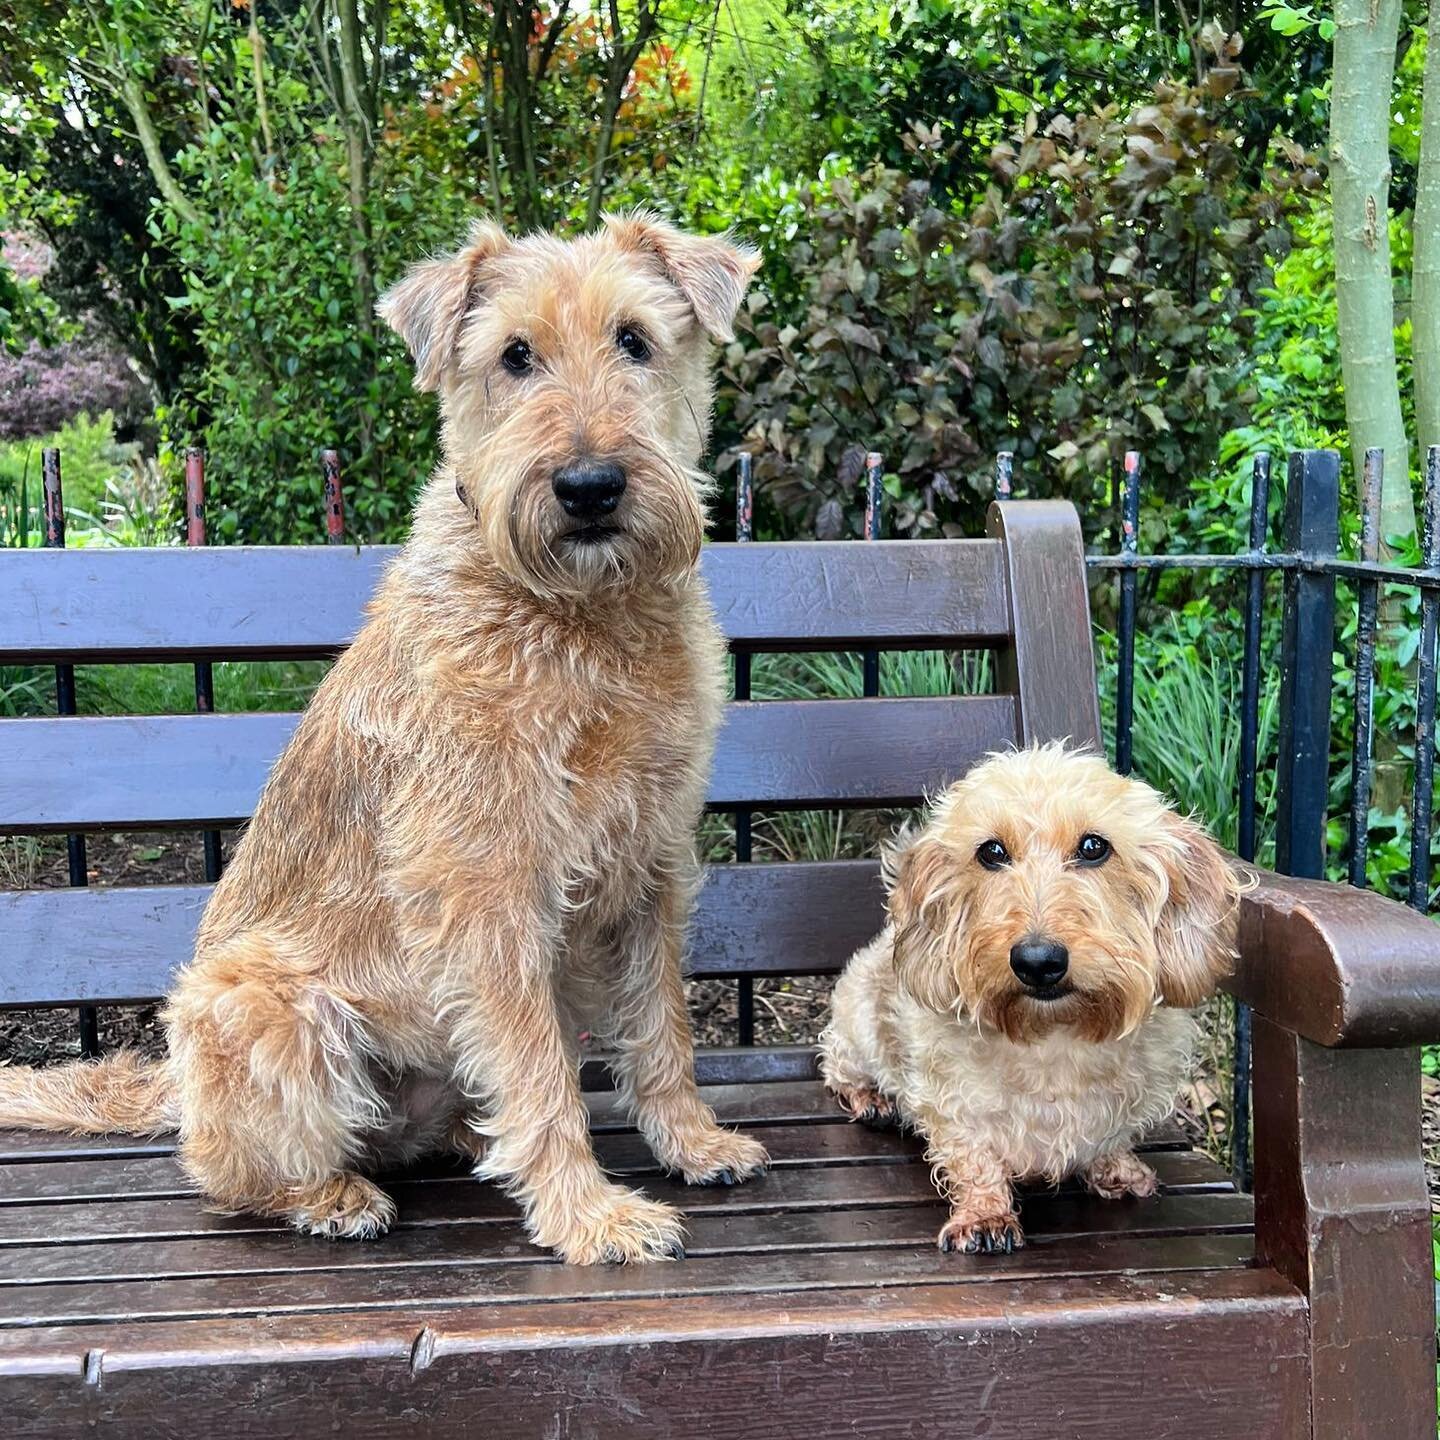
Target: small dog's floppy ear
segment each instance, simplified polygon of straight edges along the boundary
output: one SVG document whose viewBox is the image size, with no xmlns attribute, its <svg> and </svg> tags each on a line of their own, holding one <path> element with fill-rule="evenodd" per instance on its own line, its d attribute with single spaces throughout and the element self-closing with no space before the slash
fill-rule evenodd
<svg viewBox="0 0 1440 1440">
<path fill-rule="evenodd" d="M 956 918 L 949 912 L 955 902 L 948 892 L 955 861 L 937 841 L 921 838 L 886 857 L 887 878 L 894 875 L 887 904 L 894 927 L 893 959 L 899 985 L 919 1003 L 942 1014 L 953 1011 L 959 1002 L 959 990 L 943 938 L 948 925 Z"/>
<path fill-rule="evenodd" d="M 454 354 L 462 324 L 473 303 L 476 273 L 482 263 L 506 249 L 510 243 L 500 227 L 487 220 L 477 220 L 470 228 L 465 244 L 459 251 L 414 265 L 403 278 L 382 295 L 376 307 L 381 318 L 403 338 L 415 361 L 415 386 L 421 390 L 437 390 Z"/>
<path fill-rule="evenodd" d="M 724 344 L 734 339 L 733 323 L 751 278 L 762 262 L 758 250 L 735 243 L 725 235 L 703 236 L 686 234 L 646 211 L 623 215 L 605 215 L 604 222 L 615 239 L 625 246 L 654 253 L 668 277 L 685 296 L 704 330 L 715 340 Z"/>
<path fill-rule="evenodd" d="M 1234 966 L 1241 878 L 1218 846 L 1197 823 L 1167 811 L 1153 851 L 1164 871 L 1169 890 L 1157 925 L 1158 983 L 1164 1003 L 1177 1008 L 1191 1008 L 1209 997 Z"/>
</svg>

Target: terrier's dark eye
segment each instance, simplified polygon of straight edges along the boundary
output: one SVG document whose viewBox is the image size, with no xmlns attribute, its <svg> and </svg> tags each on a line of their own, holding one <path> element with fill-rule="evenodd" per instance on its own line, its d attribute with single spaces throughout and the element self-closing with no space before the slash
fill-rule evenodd
<svg viewBox="0 0 1440 1440">
<path fill-rule="evenodd" d="M 532 371 L 534 358 L 530 345 L 522 339 L 511 340 L 502 353 L 501 362 L 506 370 L 515 375 L 523 375 Z"/>
<path fill-rule="evenodd" d="M 617 329 L 616 340 L 617 347 L 634 362 L 641 363 L 648 361 L 652 354 L 647 338 L 632 325 L 622 325 Z"/>
<path fill-rule="evenodd" d="M 985 840 L 977 849 L 976 857 L 986 869 L 997 870 L 1009 864 L 1011 857 L 1005 847 L 998 839 Z"/>
<path fill-rule="evenodd" d="M 1097 866 L 1103 864 L 1112 853 L 1112 847 L 1104 837 L 1093 833 L 1087 833 L 1081 837 L 1076 849 L 1074 858 L 1081 866 Z"/>
</svg>

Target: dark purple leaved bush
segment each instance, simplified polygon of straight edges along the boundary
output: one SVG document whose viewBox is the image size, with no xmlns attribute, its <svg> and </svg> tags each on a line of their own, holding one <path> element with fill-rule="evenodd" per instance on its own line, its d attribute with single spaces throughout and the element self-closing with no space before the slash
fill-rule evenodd
<svg viewBox="0 0 1440 1440">
<path fill-rule="evenodd" d="M 120 419 L 142 404 L 143 386 L 122 354 L 98 337 L 89 336 L 46 348 L 33 341 L 19 357 L 0 353 L 0 439 L 11 440 L 50 434 L 81 413 L 94 416 L 110 409 Z"/>
<path fill-rule="evenodd" d="M 144 404 L 144 385 L 123 354 L 88 322 L 78 337 L 47 347 L 34 340 L 17 356 L 0 349 L 0 440 L 19 440 L 50 434 L 81 413 L 94 417 L 111 410 L 121 425 Z M 43 279 L 55 258 L 46 242 L 17 231 L 0 231 L 0 261 L 19 281 L 32 283 Z"/>
</svg>

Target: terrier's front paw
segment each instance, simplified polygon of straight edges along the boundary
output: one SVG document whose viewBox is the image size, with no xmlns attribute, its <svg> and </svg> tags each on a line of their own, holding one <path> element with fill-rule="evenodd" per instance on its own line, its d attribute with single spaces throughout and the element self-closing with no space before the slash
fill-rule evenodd
<svg viewBox="0 0 1440 1440">
<path fill-rule="evenodd" d="M 535 1234 L 536 1242 L 554 1249 L 562 1260 L 572 1264 L 635 1263 L 684 1258 L 684 1222 L 678 1210 L 621 1186 L 606 1186 L 599 1196 L 601 1204 L 588 1203 L 567 1216 L 568 1228 L 564 1234 L 553 1235 L 538 1227 Z"/>
<path fill-rule="evenodd" d="M 668 1159 L 669 1166 L 681 1175 L 688 1185 L 733 1185 L 765 1173 L 769 1164 L 769 1155 L 760 1143 L 747 1135 L 717 1127 L 711 1127 L 676 1149 Z"/>
<path fill-rule="evenodd" d="M 1137 1198 L 1148 1198 L 1158 1194 L 1159 1184 L 1155 1171 L 1131 1152 L 1124 1152 L 1101 1156 L 1082 1171 L 1081 1180 L 1086 1187 L 1100 1197 L 1113 1200 L 1131 1196 Z"/>
<path fill-rule="evenodd" d="M 863 1087 L 830 1087 L 829 1092 L 852 1119 L 876 1129 L 896 1128 L 900 1123 L 898 1108 L 893 1100 L 875 1088 Z"/>
<path fill-rule="evenodd" d="M 938 1248 L 946 1253 L 959 1252 L 968 1254 L 987 1253 L 1010 1253 L 1023 1247 L 1024 1241 L 1019 1221 L 1013 1210 L 999 1215 L 983 1217 L 952 1216 L 942 1228 L 937 1238 Z"/>
</svg>

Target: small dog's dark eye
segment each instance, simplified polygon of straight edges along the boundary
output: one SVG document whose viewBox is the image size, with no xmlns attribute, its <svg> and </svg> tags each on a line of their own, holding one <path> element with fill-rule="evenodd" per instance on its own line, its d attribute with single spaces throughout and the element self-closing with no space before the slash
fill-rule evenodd
<svg viewBox="0 0 1440 1440">
<path fill-rule="evenodd" d="M 506 346 L 501 356 L 502 365 L 512 374 L 521 375 L 529 373 L 533 367 L 533 353 L 529 344 L 522 339 L 514 339 Z"/>
<path fill-rule="evenodd" d="M 651 349 L 644 335 L 634 327 L 629 325 L 622 325 L 616 332 L 616 343 L 619 349 L 636 363 L 645 363 L 651 356 Z"/>
<path fill-rule="evenodd" d="M 1093 833 L 1087 833 L 1080 838 L 1075 854 L 1076 859 L 1081 865 L 1096 866 L 1101 864 L 1112 854 L 1112 847 L 1104 837 Z"/>
<path fill-rule="evenodd" d="M 977 849 L 976 857 L 985 868 L 993 870 L 1002 868 L 1008 864 L 1011 857 L 1003 844 L 999 840 L 991 839 L 982 843 Z"/>
</svg>

